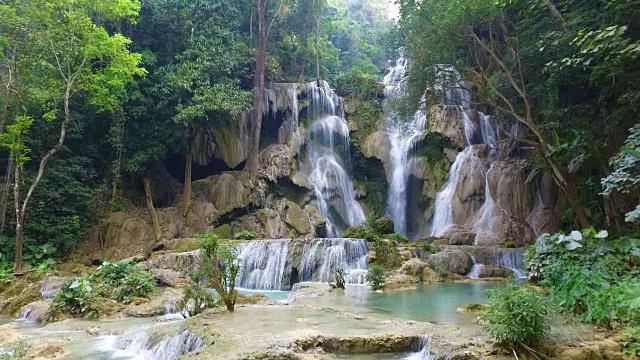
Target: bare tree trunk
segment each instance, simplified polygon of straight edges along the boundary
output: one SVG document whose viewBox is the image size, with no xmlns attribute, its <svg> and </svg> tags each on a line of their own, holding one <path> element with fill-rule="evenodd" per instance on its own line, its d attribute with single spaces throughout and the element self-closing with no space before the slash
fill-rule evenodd
<svg viewBox="0 0 640 360">
<path fill-rule="evenodd" d="M 191 149 L 190 148 L 187 150 L 185 167 L 184 188 L 183 197 L 183 216 L 186 216 L 188 212 L 190 207 L 192 186 L 192 169 L 193 157 Z"/>
<path fill-rule="evenodd" d="M 2 190 L 2 196 L 0 200 L 0 216 L 1 220 L 0 229 L 0 236 L 4 233 L 6 222 L 6 216 L 9 198 L 9 195 L 11 191 L 11 178 L 12 180 L 14 162 L 13 161 L 13 153 L 11 152 L 8 160 L 6 172 L 5 177 L 5 183 Z"/>
<path fill-rule="evenodd" d="M 153 196 L 150 181 L 146 176 L 142 178 L 145 194 L 145 199 L 146 205 L 150 215 L 154 231 L 155 239 L 158 242 L 161 238 L 162 234 L 159 222 L 153 201 Z"/>
<path fill-rule="evenodd" d="M 13 186 L 14 202 L 16 220 L 15 239 L 15 252 L 14 269 L 14 273 L 18 274 L 22 274 L 22 253 L 23 231 L 22 227 L 24 218 L 22 211 L 21 213 L 19 188 L 20 180 L 20 169 L 16 163 L 14 171 L 14 182 Z"/>
<path fill-rule="evenodd" d="M 554 18 L 561 26 L 564 32 L 567 33 L 569 32 L 568 24 L 560 12 L 555 5 L 551 0 L 544 0 L 545 3 Z"/>
<path fill-rule="evenodd" d="M 264 82 L 266 66 L 268 31 L 268 27 L 266 22 L 268 0 L 257 0 L 257 7 L 258 35 L 258 45 L 256 63 L 253 86 L 254 90 L 253 106 L 251 116 L 251 120 L 249 146 L 246 168 L 252 178 L 256 178 L 258 173 L 258 157 L 261 127 L 262 123 L 264 95 Z"/>
</svg>

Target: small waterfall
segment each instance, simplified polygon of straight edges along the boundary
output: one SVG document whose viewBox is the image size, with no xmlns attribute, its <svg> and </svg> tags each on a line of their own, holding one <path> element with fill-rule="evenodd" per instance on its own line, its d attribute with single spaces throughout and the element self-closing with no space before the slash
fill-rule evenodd
<svg viewBox="0 0 640 360">
<path fill-rule="evenodd" d="M 472 231 L 477 234 L 473 244 L 477 246 L 478 238 L 479 234 L 486 232 L 490 232 L 492 227 L 492 222 L 495 204 L 490 193 L 489 186 L 488 175 L 488 171 L 485 177 L 485 201 L 482 206 L 480 210 L 480 216 L 477 222 L 473 225 Z"/>
<path fill-rule="evenodd" d="M 340 269 L 345 272 L 345 279 L 348 284 L 362 284 L 366 282 L 368 248 L 365 240 L 345 238 L 317 238 L 319 239 L 299 240 L 282 239 L 278 240 L 256 240 L 240 245 L 241 269 L 237 279 L 237 286 L 241 288 L 260 290 L 289 290 L 295 283 L 304 281 L 331 282 L 335 280 L 335 272 Z"/>
<path fill-rule="evenodd" d="M 429 345 L 429 341 L 427 337 L 422 337 L 419 346 L 419 352 L 413 353 L 402 359 L 409 360 L 436 360 L 437 356 L 428 350 Z"/>
<path fill-rule="evenodd" d="M 508 269 L 512 270 L 517 278 L 526 278 L 527 276 L 525 270 L 524 257 L 525 249 L 519 248 L 510 249 L 506 248 L 496 249 L 495 260 L 494 265 L 501 266 Z"/>
<path fill-rule="evenodd" d="M 19 316 L 15 321 L 26 322 L 30 322 L 39 323 L 44 321 L 48 315 L 49 311 L 49 301 L 37 301 L 24 306 L 20 311 Z"/>
<path fill-rule="evenodd" d="M 308 98 L 308 115 L 312 123 L 308 129 L 307 164 L 309 179 L 314 187 L 320 210 L 326 220 L 327 234 L 331 237 L 339 236 L 348 227 L 362 224 L 366 219 L 361 206 L 355 199 L 354 186 L 350 176 L 347 172 L 350 156 L 349 130 L 344 119 L 342 101 L 328 86 L 327 82 L 322 82 L 320 87 L 315 82 L 306 84 L 304 90 Z"/>
<path fill-rule="evenodd" d="M 61 287 L 68 278 L 62 277 L 57 277 L 53 276 L 45 279 L 40 282 L 40 290 L 42 297 L 46 300 L 52 300 Z"/>
<path fill-rule="evenodd" d="M 402 118 L 391 106 L 385 106 L 386 117 L 385 122 L 385 127 L 390 143 L 390 159 L 391 171 L 387 210 L 387 214 L 394 222 L 396 232 L 408 236 L 407 221 L 407 206 L 409 167 L 410 157 L 415 148 L 415 144 L 423 138 L 426 124 L 425 102 L 423 98 L 421 106 L 411 119 Z M 397 59 L 396 64 L 385 76 L 383 82 L 385 86 L 385 98 L 399 98 L 406 95 L 405 87 L 407 76 L 407 60 L 402 56 Z"/>
<path fill-rule="evenodd" d="M 203 339 L 190 331 L 185 329 L 178 330 L 177 334 L 168 336 L 163 336 L 159 334 L 149 334 L 147 330 L 132 330 L 117 336 L 112 341 L 111 347 L 124 351 L 126 354 L 130 354 L 136 359 L 172 360 L 199 349 L 203 346 Z"/>
<path fill-rule="evenodd" d="M 272 290 L 282 290 L 284 286 L 285 265 L 288 257 L 290 240 L 264 240 L 262 241 L 253 241 L 241 244 L 240 247 L 241 271 L 238 277 L 237 286 L 251 289 Z"/>
<path fill-rule="evenodd" d="M 345 272 L 345 280 L 347 284 L 364 284 L 367 272 L 367 256 L 368 252 L 366 242 L 360 239 L 347 239 L 338 238 L 334 239 L 317 239 L 307 243 L 303 248 L 302 259 L 299 272 L 301 281 L 333 282 L 336 270 L 340 269 Z"/>
<path fill-rule="evenodd" d="M 477 279 L 479 278 L 479 271 L 482 265 L 478 263 L 474 256 L 471 254 L 469 254 L 472 260 L 473 264 L 473 265 L 470 271 L 466 275 L 468 278 Z"/>
</svg>

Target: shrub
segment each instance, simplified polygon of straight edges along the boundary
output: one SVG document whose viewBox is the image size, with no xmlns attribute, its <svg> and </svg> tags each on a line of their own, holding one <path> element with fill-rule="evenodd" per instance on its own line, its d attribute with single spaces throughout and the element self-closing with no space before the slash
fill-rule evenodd
<svg viewBox="0 0 640 360">
<path fill-rule="evenodd" d="M 342 236 L 346 238 L 351 238 L 364 239 L 368 236 L 365 230 L 362 226 L 353 226 L 348 228 L 344 231 Z"/>
<path fill-rule="evenodd" d="M 526 288 L 509 283 L 487 291 L 489 301 L 487 310 L 480 315 L 480 319 L 485 322 L 485 330 L 502 346 L 513 349 L 521 347 L 522 345 L 529 346 L 535 345 L 544 338 L 549 330 L 549 324 L 548 313 L 549 305 L 545 298 L 532 292 Z"/>
<path fill-rule="evenodd" d="M 197 236 L 201 240 L 200 263 L 200 270 L 207 281 L 209 285 L 217 291 L 229 312 L 233 312 L 237 296 L 235 289 L 236 278 L 240 269 L 240 264 L 237 255 L 237 250 L 227 242 L 221 240 L 218 235 L 211 233 L 208 233 Z"/>
<path fill-rule="evenodd" d="M 252 240 L 257 238 L 258 236 L 257 232 L 247 230 L 243 230 L 239 232 L 234 234 L 234 239 L 239 240 Z"/>
<path fill-rule="evenodd" d="M 94 302 L 100 297 L 90 284 L 89 278 L 85 276 L 77 279 L 68 279 L 62 286 L 54 298 L 50 308 L 49 320 L 54 321 L 58 320 L 59 316 L 64 313 L 69 314 L 72 316 L 81 317 L 95 318 L 100 314 Z"/>
<path fill-rule="evenodd" d="M 105 283 L 112 286 L 117 286 L 127 275 L 133 271 L 133 264 L 126 262 L 122 262 L 112 263 L 105 259 L 99 268 L 98 266 L 98 277 Z"/>
<path fill-rule="evenodd" d="M 371 230 L 377 235 L 394 234 L 394 223 L 390 218 L 386 217 L 381 217 L 373 221 L 371 225 Z"/>
<path fill-rule="evenodd" d="M 611 328 L 626 324 L 632 324 L 640 321 L 640 311 L 634 311 L 633 301 L 629 302 L 633 297 L 640 298 L 640 291 L 636 292 L 640 270 L 635 264 L 640 253 L 640 240 L 629 237 L 622 237 L 615 239 L 606 239 L 608 235 L 605 231 L 597 233 L 592 229 L 586 229 L 581 232 L 575 231 L 568 235 L 559 233 L 551 235 L 547 234 L 540 237 L 535 245 L 528 250 L 526 260 L 531 278 L 550 288 L 552 297 L 562 311 L 577 315 L 581 321 L 588 322 Z"/>
<path fill-rule="evenodd" d="M 399 243 L 405 243 L 409 241 L 404 235 L 398 233 L 395 233 L 391 234 L 386 236 L 386 237 L 391 240 L 397 241 Z"/>
<path fill-rule="evenodd" d="M 640 325 L 635 327 L 631 327 L 625 330 L 622 335 L 621 342 L 625 353 L 631 355 L 636 355 L 640 356 Z"/>
<path fill-rule="evenodd" d="M 118 301 L 125 303 L 129 303 L 133 297 L 145 297 L 155 289 L 155 280 L 153 275 L 149 272 L 145 270 L 139 270 L 131 272 L 125 276 L 117 287 L 114 292 L 114 298 Z"/>
<path fill-rule="evenodd" d="M 430 243 L 426 242 L 425 241 L 422 245 L 422 249 L 427 253 L 429 254 L 433 254 L 437 252 L 437 249 L 433 247 Z"/>
<path fill-rule="evenodd" d="M 189 286 L 184 289 L 183 297 L 178 305 L 180 308 L 185 309 L 189 312 L 189 315 L 193 316 L 199 314 L 203 309 L 215 306 L 216 301 L 210 289 L 202 286 L 203 280 L 203 274 L 197 270 L 190 275 L 192 282 Z"/>
<path fill-rule="evenodd" d="M 371 285 L 373 290 L 379 290 L 384 288 L 385 282 L 385 269 L 382 265 L 376 264 L 371 264 L 368 269 L 367 280 Z"/>
</svg>

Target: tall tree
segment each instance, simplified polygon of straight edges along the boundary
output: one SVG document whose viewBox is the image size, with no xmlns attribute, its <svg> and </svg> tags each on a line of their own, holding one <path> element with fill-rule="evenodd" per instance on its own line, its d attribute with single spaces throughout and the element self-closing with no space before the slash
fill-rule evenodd
<svg viewBox="0 0 640 360">
<path fill-rule="evenodd" d="M 106 0 L 98 3 L 68 0 L 35 0 L 31 1 L 13 1 L 0 7 L 15 9 L 15 13 L 22 17 L 30 30 L 28 40 L 31 44 L 28 54 L 17 53 L 17 57 L 29 57 L 33 60 L 22 64 L 24 68 L 19 72 L 31 75 L 23 87 L 25 102 L 32 103 L 35 110 L 29 110 L 34 116 L 40 116 L 49 121 L 60 121 L 58 140 L 40 159 L 36 175 L 23 199 L 20 192 L 21 177 L 19 169 L 21 162 L 14 163 L 14 196 L 16 225 L 16 249 L 14 271 L 19 274 L 22 270 L 22 253 L 23 227 L 29 202 L 41 181 L 50 160 L 64 145 L 68 129 L 72 122 L 71 99 L 82 92 L 88 96 L 92 105 L 101 110 L 111 110 L 117 102 L 116 94 L 136 75 L 144 75 L 144 70 L 138 67 L 140 55 L 128 51 L 130 40 L 118 33 L 112 35 L 93 19 L 105 21 L 133 20 L 138 13 L 141 4 L 136 0 Z M 47 109 L 43 114 L 37 111 L 43 108 Z"/>
</svg>

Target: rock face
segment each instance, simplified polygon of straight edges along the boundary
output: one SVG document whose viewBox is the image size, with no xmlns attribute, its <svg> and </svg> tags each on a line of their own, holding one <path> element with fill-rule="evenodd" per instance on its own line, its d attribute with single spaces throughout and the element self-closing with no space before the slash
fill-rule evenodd
<svg viewBox="0 0 640 360">
<path fill-rule="evenodd" d="M 460 275 L 464 275 L 468 273 L 473 265 L 472 259 L 468 253 L 460 250 L 447 250 L 434 254 L 429 257 L 428 263 L 431 268 L 437 271 L 446 271 Z"/>
<path fill-rule="evenodd" d="M 498 266 L 484 265 L 480 265 L 478 272 L 478 278 L 508 278 L 513 276 L 513 272 L 510 270 L 503 267 Z"/>
<path fill-rule="evenodd" d="M 460 109 L 458 106 L 444 105 L 437 105 L 429 108 L 427 132 L 432 133 L 439 133 L 449 138 L 457 147 L 461 148 L 465 146 L 464 135 L 464 130 L 461 122 L 459 119 L 461 118 Z M 451 120 L 455 118 L 455 122 Z"/>
</svg>

